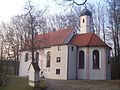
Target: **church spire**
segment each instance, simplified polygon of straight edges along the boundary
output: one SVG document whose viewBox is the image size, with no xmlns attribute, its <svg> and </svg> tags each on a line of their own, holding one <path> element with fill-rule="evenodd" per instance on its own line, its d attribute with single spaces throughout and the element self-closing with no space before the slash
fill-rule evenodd
<svg viewBox="0 0 120 90">
<path fill-rule="evenodd" d="M 80 31 L 81 35 L 83 33 L 93 33 L 93 30 L 91 28 L 93 19 L 92 21 L 92 14 L 87 8 L 86 6 L 85 9 L 82 10 L 80 17 Z"/>
</svg>

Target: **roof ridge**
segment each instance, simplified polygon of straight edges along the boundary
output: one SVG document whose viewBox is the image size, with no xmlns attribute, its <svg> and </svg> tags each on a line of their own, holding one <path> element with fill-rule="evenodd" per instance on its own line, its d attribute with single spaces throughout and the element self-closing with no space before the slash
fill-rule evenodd
<svg viewBox="0 0 120 90">
<path fill-rule="evenodd" d="M 43 34 L 38 34 L 38 38 L 42 37 L 46 38 L 44 37 L 49 36 L 52 34 L 58 33 L 66 31 L 71 31 L 72 33 L 72 29 L 69 30 L 68 28 L 66 29 L 61 29 L 60 31 L 60 29 L 57 31 L 53 31 Z"/>
<path fill-rule="evenodd" d="M 54 33 L 58 32 L 56 33 L 61 32 L 71 30 L 72 32 L 72 29 L 66 28 L 62 29 L 57 29 L 56 31 L 52 31 L 42 34 L 37 34 L 40 36 L 47 35 L 53 33 Z"/>
<path fill-rule="evenodd" d="M 74 33 L 73 29 L 72 31 L 71 29 L 68 35 L 67 35 L 64 41 L 65 44 L 66 39 L 69 37 L 72 32 Z M 68 43 L 70 42 L 74 35 L 73 35 L 69 42 Z"/>
<path fill-rule="evenodd" d="M 90 43 L 94 34 L 93 32 L 92 34 L 89 41 L 87 45 L 89 46 Z"/>
</svg>

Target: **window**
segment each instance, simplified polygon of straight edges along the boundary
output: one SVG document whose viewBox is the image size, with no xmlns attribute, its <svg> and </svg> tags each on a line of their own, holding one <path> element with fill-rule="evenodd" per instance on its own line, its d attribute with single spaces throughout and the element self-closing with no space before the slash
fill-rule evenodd
<svg viewBox="0 0 120 90">
<path fill-rule="evenodd" d="M 83 19 L 83 24 L 85 21 L 85 19 Z"/>
<path fill-rule="evenodd" d="M 74 47 L 72 45 L 71 50 L 72 52 L 74 48 Z"/>
<path fill-rule="evenodd" d="M 29 61 L 28 60 L 28 53 L 25 53 L 25 62 Z"/>
<path fill-rule="evenodd" d="M 56 74 L 60 74 L 60 69 L 56 69 Z"/>
<path fill-rule="evenodd" d="M 61 57 L 57 57 L 56 60 L 56 62 L 61 62 Z"/>
<path fill-rule="evenodd" d="M 80 51 L 79 52 L 79 69 L 84 69 L 84 51 L 82 50 Z"/>
<path fill-rule="evenodd" d="M 47 60 L 46 67 L 50 67 L 50 63 L 51 57 L 51 52 L 49 50 L 47 53 Z"/>
<path fill-rule="evenodd" d="M 62 50 L 61 49 L 59 45 L 58 47 L 58 51 Z"/>
<path fill-rule="evenodd" d="M 38 64 L 39 58 L 39 52 L 36 52 L 35 60 Z"/>
<path fill-rule="evenodd" d="M 98 50 L 94 50 L 93 53 L 93 69 L 99 69 L 99 51 Z"/>
</svg>

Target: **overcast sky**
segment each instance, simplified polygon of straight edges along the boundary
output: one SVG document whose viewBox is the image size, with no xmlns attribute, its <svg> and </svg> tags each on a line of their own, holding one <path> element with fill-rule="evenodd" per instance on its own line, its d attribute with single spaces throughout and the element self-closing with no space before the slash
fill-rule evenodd
<svg viewBox="0 0 120 90">
<path fill-rule="evenodd" d="M 20 14 L 23 12 L 23 8 L 25 4 L 25 2 L 28 0 L 0 0 L 0 24 L 3 20 L 3 22 L 8 22 L 10 19 L 10 17 Z M 50 6 L 49 9 L 51 13 L 59 12 L 58 11 L 58 6 L 54 5 L 56 4 L 52 2 L 55 0 L 32 0 L 34 4 L 35 5 L 39 8 L 43 9 L 44 7 L 49 5 Z M 95 0 L 88 0 L 88 2 L 92 2 L 97 1 Z M 96 0 L 98 1 L 100 1 L 100 0 Z"/>
</svg>

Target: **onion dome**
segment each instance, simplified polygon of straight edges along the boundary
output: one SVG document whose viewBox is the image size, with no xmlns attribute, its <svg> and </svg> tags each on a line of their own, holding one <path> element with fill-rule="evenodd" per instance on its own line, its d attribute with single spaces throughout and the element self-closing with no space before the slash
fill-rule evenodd
<svg viewBox="0 0 120 90">
<path fill-rule="evenodd" d="M 83 9 L 80 16 L 86 16 L 84 15 L 91 16 L 92 16 L 92 13 L 86 8 L 84 9 Z"/>
</svg>

